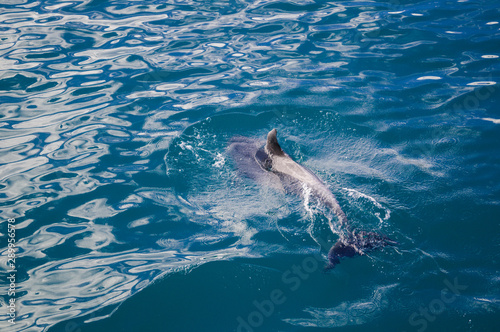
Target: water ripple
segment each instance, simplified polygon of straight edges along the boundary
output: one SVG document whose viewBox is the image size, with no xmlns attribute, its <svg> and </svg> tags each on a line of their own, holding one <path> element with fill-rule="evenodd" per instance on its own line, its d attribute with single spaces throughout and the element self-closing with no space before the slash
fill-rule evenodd
<svg viewBox="0 0 500 332">
<path fill-rule="evenodd" d="M 29 271 L 29 279 L 21 284 L 19 292 L 27 291 L 27 295 L 22 297 L 18 309 L 26 318 L 16 324 L 16 329 L 21 330 L 34 327 L 41 329 L 67 319 L 108 306 L 120 303 L 166 273 L 182 270 L 202 263 L 245 255 L 244 251 L 233 248 L 219 251 L 215 256 L 213 252 L 202 253 L 198 252 L 192 254 L 186 251 L 174 251 L 140 252 L 136 250 L 123 252 L 116 254 L 92 253 L 74 258 L 66 259 L 55 262 L 49 262 Z M 37 244 L 46 243 L 52 245 L 56 245 L 58 241 L 42 239 Z"/>
<path fill-rule="evenodd" d="M 309 219 L 287 206 L 286 198 L 267 189 L 258 189 L 237 178 L 224 148 L 232 135 L 263 137 L 269 127 L 285 128 L 291 153 L 334 184 L 350 182 L 364 194 L 341 197 L 350 212 L 388 227 L 397 210 L 371 199 L 380 188 L 392 188 L 383 196 L 397 207 L 425 205 L 427 192 L 440 192 L 436 181 L 458 182 L 462 164 L 471 166 L 470 174 L 496 172 L 478 162 L 474 142 L 491 134 L 479 131 L 485 126 L 498 126 L 499 117 L 494 110 L 500 79 L 498 6 L 490 1 L 466 1 L 453 8 L 443 2 L 357 1 L 353 2 L 283 1 L 113 1 L 5 0 L 0 11 L 0 209 L 2 218 L 16 217 L 20 266 L 18 330 L 46 331 L 60 321 L 73 319 L 122 302 L 163 275 L 216 260 L 263 255 L 269 251 L 290 252 L 316 250 L 302 243 Z M 296 326 L 341 326 L 373 320 L 385 303 L 376 291 L 371 298 L 324 310 L 311 307 L 305 311 L 313 318 L 285 320 Z M 492 186 L 485 176 L 471 186 L 484 186 L 475 199 L 488 199 Z M 468 186 L 434 199 L 441 203 L 467 194 Z M 490 158 L 497 155 L 493 138 L 479 150 Z M 327 317 L 334 314 L 339 323 Z M 0 323 L 7 317 L 1 312 Z"/>
</svg>

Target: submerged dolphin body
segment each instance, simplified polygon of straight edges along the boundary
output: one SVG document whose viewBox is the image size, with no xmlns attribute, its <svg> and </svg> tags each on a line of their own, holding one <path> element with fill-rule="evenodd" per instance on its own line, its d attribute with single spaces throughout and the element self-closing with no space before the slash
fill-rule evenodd
<svg viewBox="0 0 500 332">
<path fill-rule="evenodd" d="M 327 269 L 333 268 L 344 257 L 352 257 L 356 255 L 362 255 L 371 250 L 388 245 L 392 245 L 396 243 L 385 236 L 370 232 L 353 230 L 340 206 L 332 193 L 320 179 L 309 170 L 292 160 L 290 156 L 281 149 L 277 139 L 277 129 L 272 129 L 267 136 L 267 141 L 263 149 L 260 142 L 252 139 L 241 137 L 232 140 L 229 150 L 240 170 L 247 176 L 255 180 L 267 182 L 274 186 L 280 186 L 290 192 L 303 194 L 306 189 L 323 204 L 327 207 L 338 217 L 339 225 L 345 233 L 341 234 L 339 240 L 330 250 L 328 256 L 329 261 Z"/>
</svg>

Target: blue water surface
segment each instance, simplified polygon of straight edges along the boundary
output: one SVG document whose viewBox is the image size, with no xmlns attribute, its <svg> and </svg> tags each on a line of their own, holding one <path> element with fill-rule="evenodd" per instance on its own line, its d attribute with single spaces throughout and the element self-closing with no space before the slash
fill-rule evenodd
<svg viewBox="0 0 500 332">
<path fill-rule="evenodd" d="M 281 0 L 161 1 L 43 0 L 4 0 L 0 6 L 0 331 L 139 331 L 500 331 L 500 0 L 359 1 Z M 360 257 L 345 259 L 331 271 L 323 271 L 329 248 L 337 239 L 321 206 L 241 176 L 226 147 L 235 135 L 262 139 L 275 127 L 282 147 L 296 161 L 312 170 L 326 183 L 356 227 L 385 234 L 399 243 Z M 8 219 L 15 218 L 15 295 L 9 295 Z M 15 299 L 15 325 L 10 322 L 9 302 Z"/>
</svg>

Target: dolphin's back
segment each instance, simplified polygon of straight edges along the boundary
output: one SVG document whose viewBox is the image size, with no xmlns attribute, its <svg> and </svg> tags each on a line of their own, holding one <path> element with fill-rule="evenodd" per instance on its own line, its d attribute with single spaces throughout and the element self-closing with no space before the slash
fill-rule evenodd
<svg viewBox="0 0 500 332">
<path fill-rule="evenodd" d="M 270 171 L 278 175 L 287 189 L 298 194 L 302 194 L 303 190 L 307 188 L 324 204 L 336 214 L 339 219 L 340 225 L 347 226 L 347 218 L 334 196 L 324 183 L 311 171 L 305 167 L 297 163 L 287 154 L 282 150 L 277 141 L 276 129 L 273 129 L 268 135 L 265 151 L 269 154 L 268 161 L 271 164 Z"/>
<path fill-rule="evenodd" d="M 276 170 L 275 168 L 275 164 L 273 159 L 273 166 L 272 170 L 277 173 L 282 173 L 291 178 L 287 181 L 296 182 L 293 188 L 301 190 L 310 189 L 313 195 L 316 197 L 338 217 L 341 225 L 344 226 L 347 224 L 347 218 L 345 214 L 342 210 L 335 197 L 326 185 L 314 174 L 308 169 L 300 165 L 291 159 L 285 160 L 280 160 L 286 158 L 279 158 L 276 164 Z"/>
<path fill-rule="evenodd" d="M 258 141 L 240 137 L 233 139 L 228 149 L 236 163 L 245 175 L 253 179 L 274 184 L 277 180 L 282 188 L 300 195 L 305 196 L 307 191 L 316 197 L 338 217 L 339 223 L 344 230 L 345 235 L 341 234 L 339 240 L 330 250 L 328 256 L 329 263 L 327 269 L 332 268 L 339 263 L 341 258 L 361 255 L 368 251 L 388 245 L 393 245 L 397 243 L 384 236 L 370 232 L 352 230 L 347 218 L 333 194 L 321 180 L 307 168 L 300 165 L 291 159 L 281 148 L 277 140 L 277 132 L 274 128 L 268 134 L 265 149 L 259 148 L 260 143 Z M 334 233 L 338 233 L 333 225 L 330 220 L 330 226 Z"/>
</svg>

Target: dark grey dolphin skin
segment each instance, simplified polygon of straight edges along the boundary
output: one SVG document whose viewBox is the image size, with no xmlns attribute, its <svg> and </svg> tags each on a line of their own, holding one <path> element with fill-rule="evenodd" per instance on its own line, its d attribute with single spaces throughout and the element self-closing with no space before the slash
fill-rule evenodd
<svg viewBox="0 0 500 332">
<path fill-rule="evenodd" d="M 228 151 L 233 158 L 238 168 L 245 176 L 261 182 L 266 182 L 275 187 L 281 187 L 287 191 L 301 195 L 306 187 L 314 197 L 315 197 L 333 212 L 338 217 L 339 225 L 343 230 L 338 241 L 330 250 L 328 256 L 329 263 L 325 269 L 332 269 L 344 257 L 352 257 L 356 255 L 363 255 L 367 252 L 388 245 L 393 245 L 397 243 L 380 234 L 352 229 L 345 214 L 332 193 L 321 180 L 308 169 L 293 161 L 290 156 L 281 149 L 277 139 L 277 130 L 273 129 L 268 133 L 266 145 L 262 147 L 263 142 L 245 137 L 236 137 L 231 140 Z"/>
</svg>

